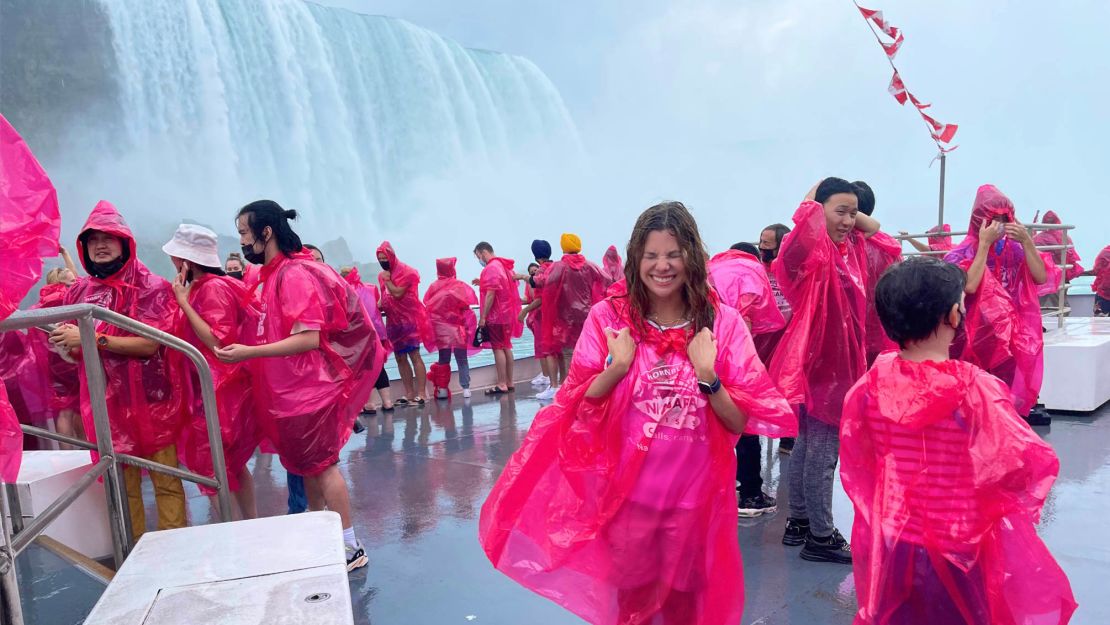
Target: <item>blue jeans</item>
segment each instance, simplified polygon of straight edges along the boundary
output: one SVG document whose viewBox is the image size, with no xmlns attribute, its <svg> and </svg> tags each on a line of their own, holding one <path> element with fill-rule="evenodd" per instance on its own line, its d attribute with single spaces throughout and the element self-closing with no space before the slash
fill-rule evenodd
<svg viewBox="0 0 1110 625">
<path fill-rule="evenodd" d="M 287 478 L 288 498 L 287 502 L 288 508 L 288 514 L 295 514 L 305 512 L 308 507 L 307 497 L 305 492 L 304 479 L 302 476 L 290 473 L 287 473 Z"/>
<path fill-rule="evenodd" d="M 452 352 L 453 352 L 457 365 L 459 376 L 459 383 L 462 388 L 468 389 L 470 385 L 470 374 L 468 362 L 467 348 L 458 348 L 456 349 L 440 349 L 438 352 L 438 363 L 449 365 L 451 360 Z"/>
</svg>

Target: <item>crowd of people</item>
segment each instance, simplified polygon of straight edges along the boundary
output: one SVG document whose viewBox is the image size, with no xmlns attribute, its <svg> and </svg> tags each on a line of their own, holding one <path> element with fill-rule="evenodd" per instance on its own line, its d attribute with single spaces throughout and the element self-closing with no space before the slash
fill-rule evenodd
<svg viewBox="0 0 1110 625">
<path fill-rule="evenodd" d="M 1075 606 L 1066 578 L 1033 529 L 1059 467 L 1054 452 L 1031 430 L 1043 368 L 1040 299 L 1058 292 L 1061 280 L 1094 273 L 1098 314 L 1110 312 L 1110 245 L 1086 273 L 1074 254 L 1062 268 L 1036 245 L 1060 245 L 1063 232 L 1036 241 L 1017 218 L 1012 201 L 990 184 L 978 189 L 966 239 L 953 246 L 948 226 L 932 230 L 927 243 L 909 241 L 923 256 L 903 259 L 899 241 L 883 232 L 874 215 L 876 197 L 868 184 L 829 177 L 810 189 L 788 225 L 771 224 L 757 238 L 710 256 L 692 214 L 677 201 L 655 205 L 638 217 L 624 254 L 610 245 L 598 264 L 587 259 L 579 236 L 562 234 L 559 259 L 546 239 L 531 242 L 532 262 L 522 274 L 485 240 L 472 249 L 481 274 L 469 284 L 458 278 L 454 256 L 436 260 L 436 279 L 421 296 L 421 277 L 386 240 L 377 249 L 378 279 L 365 283 L 357 267 L 334 268 L 291 227 L 297 213 L 268 200 L 252 201 L 234 215 L 242 250 L 221 260 L 214 231 L 184 223 L 162 248 L 177 270 L 172 282 L 152 273 L 138 257 L 135 236 L 113 204 L 97 203 L 76 240 L 83 277 L 63 247 L 65 267 L 50 271 L 36 307 L 94 303 L 182 338 L 203 353 L 213 377 L 226 469 L 236 519 L 260 515 L 248 463 L 258 449 L 277 455 L 288 474 L 289 511 L 332 509 L 341 517 L 349 571 L 367 565 L 367 552 L 354 533 L 348 486 L 337 466 L 340 449 L 359 428 L 358 416 L 450 399 L 455 382 L 464 399 L 472 396 L 469 359 L 484 348 L 493 353 L 497 381 L 483 392 L 491 396 L 515 393 L 513 341 L 530 329 L 540 372 L 531 382 L 543 407 L 482 508 L 479 540 L 497 569 L 593 623 L 737 623 L 743 608 L 743 577 L 735 520 L 777 511 L 778 502 L 762 488 L 760 436 L 775 438 L 788 460 L 789 512 L 782 542 L 808 561 L 854 565 L 860 623 L 967 623 L 1067 622 Z M 113 445 L 119 451 L 210 476 L 214 475 L 197 373 L 178 352 L 103 323 L 94 338 L 104 369 Z M 41 332 L 0 334 L 0 371 L 20 418 L 35 425 L 52 418 L 59 433 L 96 440 L 79 330 L 73 323 Z M 185 493 L 179 478 L 151 472 L 159 530 L 186 525 Z M 850 543 L 833 521 L 832 498 L 837 467 L 856 512 Z M 146 530 L 140 469 L 128 466 L 125 479 L 134 539 Z M 392 353 L 401 380 L 396 398 L 383 365 Z"/>
</svg>

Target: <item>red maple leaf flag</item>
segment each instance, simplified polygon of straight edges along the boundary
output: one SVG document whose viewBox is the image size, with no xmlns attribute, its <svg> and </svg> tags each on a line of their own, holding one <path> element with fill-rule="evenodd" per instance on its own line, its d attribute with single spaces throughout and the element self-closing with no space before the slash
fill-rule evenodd
<svg viewBox="0 0 1110 625">
<path fill-rule="evenodd" d="M 888 90 L 890 93 L 899 103 L 904 105 L 907 99 L 907 96 L 912 97 L 908 93 L 904 84 L 898 72 L 896 70 L 892 77 Z"/>
<path fill-rule="evenodd" d="M 923 103 L 918 100 L 912 93 L 907 92 L 910 101 L 920 110 L 922 110 L 930 107 L 932 104 Z"/>
<path fill-rule="evenodd" d="M 890 60 L 893 60 L 896 56 L 900 48 L 904 41 L 904 37 L 900 32 L 893 43 L 887 44 L 885 43 L 881 44 Z"/>
</svg>

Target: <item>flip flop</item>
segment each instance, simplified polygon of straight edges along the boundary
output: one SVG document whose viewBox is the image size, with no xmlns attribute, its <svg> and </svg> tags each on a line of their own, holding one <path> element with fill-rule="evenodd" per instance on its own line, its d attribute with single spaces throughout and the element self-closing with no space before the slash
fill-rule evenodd
<svg viewBox="0 0 1110 625">
<path fill-rule="evenodd" d="M 497 387 L 491 387 L 485 391 L 484 395 L 490 396 L 504 394 L 508 391 L 504 390 Z"/>
<path fill-rule="evenodd" d="M 382 411 L 387 413 L 392 412 L 396 409 L 392 406 L 389 407 L 384 407 L 383 406 Z"/>
<path fill-rule="evenodd" d="M 411 403 L 422 406 L 425 405 L 425 399 L 421 397 L 417 397 L 413 399 Z"/>
<path fill-rule="evenodd" d="M 395 406 L 404 406 L 409 404 L 409 401 L 404 397 L 402 397 L 395 400 L 394 403 Z"/>
<path fill-rule="evenodd" d="M 374 409 L 365 409 L 361 410 L 359 414 L 362 415 L 373 416 L 377 414 L 377 411 Z"/>
</svg>

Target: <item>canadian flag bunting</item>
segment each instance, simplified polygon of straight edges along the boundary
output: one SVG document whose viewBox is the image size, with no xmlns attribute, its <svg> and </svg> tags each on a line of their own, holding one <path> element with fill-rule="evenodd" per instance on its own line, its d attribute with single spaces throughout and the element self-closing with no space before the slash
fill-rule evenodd
<svg viewBox="0 0 1110 625">
<path fill-rule="evenodd" d="M 856 4 L 864 19 L 874 24 L 881 32 L 894 41 L 885 44 L 876 32 L 880 44 L 883 48 L 894 71 L 887 91 L 903 106 L 908 99 L 914 105 L 923 119 L 932 129 L 930 133 L 937 144 L 942 153 L 950 152 L 959 146 L 953 146 L 946 148 L 939 144 L 943 143 L 947 144 L 952 141 L 958 129 L 958 125 L 940 123 L 923 111 L 932 105 L 923 103 L 907 89 L 898 71 L 893 62 L 905 39 L 901 31 L 886 20 L 881 10 L 871 10 Z"/>
</svg>

